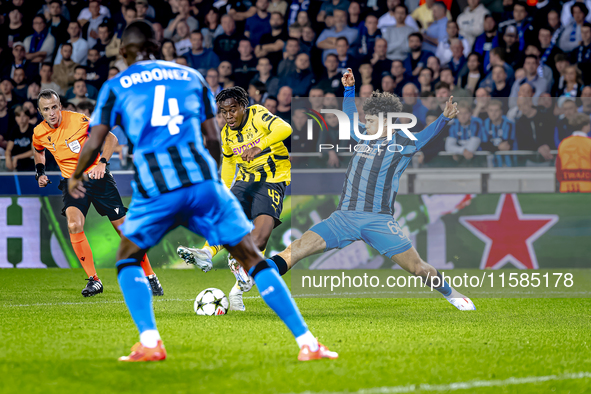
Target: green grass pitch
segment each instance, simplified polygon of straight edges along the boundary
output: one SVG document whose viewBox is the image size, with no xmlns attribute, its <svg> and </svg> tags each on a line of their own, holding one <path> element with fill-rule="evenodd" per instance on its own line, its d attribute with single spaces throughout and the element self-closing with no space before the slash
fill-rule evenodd
<svg viewBox="0 0 591 394">
<path fill-rule="evenodd" d="M 367 393 L 438 392 L 478 393 L 591 393 L 591 299 L 475 299 L 477 312 L 459 312 L 443 299 L 295 299 L 312 332 L 332 350 L 339 352 L 340 359 L 301 363 L 296 360 L 298 349 L 289 331 L 264 303 L 254 288 L 247 296 L 245 313 L 231 312 L 225 316 L 203 317 L 193 313 L 193 299 L 205 287 L 219 287 L 227 293 L 233 284 L 233 277 L 227 269 L 204 274 L 196 270 L 157 270 L 166 295 L 154 302 L 158 326 L 168 352 L 168 360 L 158 363 L 123 364 L 116 357 L 127 354 L 139 336 L 122 300 L 114 270 L 99 270 L 106 293 L 86 300 L 79 294 L 85 284 L 83 271 L 76 269 L 18 270 L 0 270 L 0 393 L 245 393 L 360 392 Z"/>
</svg>

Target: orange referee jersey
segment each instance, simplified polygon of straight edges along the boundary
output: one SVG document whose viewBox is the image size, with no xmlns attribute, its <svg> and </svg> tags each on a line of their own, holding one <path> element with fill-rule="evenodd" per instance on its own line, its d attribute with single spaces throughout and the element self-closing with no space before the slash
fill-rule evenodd
<svg viewBox="0 0 591 394">
<path fill-rule="evenodd" d="M 560 192 L 564 193 L 581 192 L 591 193 L 591 139 L 584 133 L 576 131 L 573 135 L 565 139 L 560 143 L 558 151 L 558 157 L 556 161 L 556 171 L 557 179 L 560 183 Z"/>
<path fill-rule="evenodd" d="M 55 129 L 51 128 L 45 120 L 34 128 L 33 147 L 39 152 L 48 149 L 54 156 L 64 178 L 70 178 L 75 171 L 80 153 L 84 144 L 88 138 L 88 131 L 89 119 L 83 114 L 64 110 L 60 112 L 62 116 L 61 124 Z M 99 154 L 92 165 L 88 168 L 86 172 L 90 171 L 98 162 L 100 154 Z"/>
</svg>

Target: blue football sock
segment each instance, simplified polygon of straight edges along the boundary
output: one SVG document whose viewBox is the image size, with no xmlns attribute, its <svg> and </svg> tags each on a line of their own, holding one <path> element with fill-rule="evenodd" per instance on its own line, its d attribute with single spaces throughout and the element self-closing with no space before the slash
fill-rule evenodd
<svg viewBox="0 0 591 394">
<path fill-rule="evenodd" d="M 436 287 L 435 290 L 439 291 L 442 295 L 446 296 L 446 297 L 450 295 L 452 291 L 452 289 L 448 282 L 445 280 L 439 271 L 437 271 L 437 275 L 443 283 L 440 287 Z"/>
<path fill-rule="evenodd" d="M 288 288 L 275 269 L 271 267 L 267 261 L 262 261 L 248 271 L 253 278 L 263 299 L 267 304 L 281 319 L 291 331 L 296 338 L 306 333 L 308 329 L 299 310 L 290 295 Z"/>
<path fill-rule="evenodd" d="M 143 270 L 140 262 L 134 259 L 125 259 L 117 262 L 119 284 L 129 311 L 140 333 L 149 330 L 157 330 L 156 325 L 155 318 L 152 306 L 152 292 Z"/>
<path fill-rule="evenodd" d="M 278 273 L 279 273 L 279 269 L 276 263 L 271 259 L 266 259 L 266 261 L 269 265 L 270 268 L 274 270 Z"/>
</svg>

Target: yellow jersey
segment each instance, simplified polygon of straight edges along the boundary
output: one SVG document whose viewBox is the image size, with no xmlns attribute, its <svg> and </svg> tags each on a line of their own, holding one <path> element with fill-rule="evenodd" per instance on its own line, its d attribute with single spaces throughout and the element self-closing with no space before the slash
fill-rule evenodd
<svg viewBox="0 0 591 394">
<path fill-rule="evenodd" d="M 264 107 L 260 105 L 251 105 L 245 112 L 246 121 L 240 130 L 232 130 L 226 123 L 221 132 L 222 149 L 223 157 L 221 176 L 225 186 L 230 187 L 236 172 L 236 164 L 238 167 L 237 181 L 278 183 L 282 182 L 291 183 L 291 165 L 288 151 L 282 141 L 290 136 L 292 132 L 291 126 L 281 118 L 272 114 Z M 247 150 L 254 147 L 258 147 L 262 150 L 250 163 L 242 160 L 241 155 Z"/>
<path fill-rule="evenodd" d="M 558 156 L 556 162 L 556 171 L 557 179 L 560 183 L 560 192 L 565 193 L 591 193 L 591 139 L 584 133 L 580 132 L 576 132 L 571 136 L 564 139 L 560 144 L 558 150 Z"/>
</svg>

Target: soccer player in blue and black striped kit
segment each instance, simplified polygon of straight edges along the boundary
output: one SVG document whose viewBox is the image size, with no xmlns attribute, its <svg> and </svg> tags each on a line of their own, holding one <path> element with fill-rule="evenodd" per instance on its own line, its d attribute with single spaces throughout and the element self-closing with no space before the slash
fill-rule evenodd
<svg viewBox="0 0 591 394">
<path fill-rule="evenodd" d="M 379 114 L 383 112 L 383 120 L 387 120 L 387 113 L 401 113 L 402 105 L 399 98 L 391 94 L 374 92 L 365 102 L 363 106 L 366 124 L 359 124 L 360 134 L 375 135 L 379 130 L 383 130 L 383 136 L 374 140 L 360 140 L 353 132 L 353 124 L 351 124 L 351 136 L 358 143 L 366 146 L 357 149 L 349 165 L 338 208 L 330 217 L 315 225 L 281 253 L 271 258 L 282 275 L 299 261 L 307 256 L 336 248 L 341 249 L 355 241 L 362 240 L 412 274 L 422 277 L 426 284 L 435 288 L 452 304 L 460 310 L 475 310 L 473 302 L 452 288 L 435 268 L 423 261 L 409 239 L 393 218 L 394 204 L 400 177 L 410 162 L 413 155 L 441 132 L 446 123 L 457 116 L 457 103 L 452 103 L 452 96 L 448 101 L 442 115 L 422 131 L 414 135 L 418 140 L 409 139 L 402 131 L 398 132 L 392 140 L 387 139 L 387 126 L 379 127 Z M 345 89 L 343 109 L 352 123 L 356 111 L 353 70 L 349 69 L 342 79 Z"/>
<path fill-rule="evenodd" d="M 95 157 L 111 127 L 118 123 L 125 132 L 134 149 L 135 180 L 132 184 L 134 192 L 127 218 L 121 229 L 123 236 L 117 255 L 118 280 L 127 306 L 140 334 L 140 342 L 133 346 L 131 354 L 120 358 L 121 361 L 158 361 L 166 359 L 166 352 L 157 329 L 152 304 L 152 294 L 140 265 L 143 255 L 170 231 L 181 225 L 202 236 L 212 245 L 224 245 L 232 255 L 253 278 L 263 299 L 284 322 L 292 332 L 300 348 L 298 359 L 304 361 L 322 358 L 338 358 L 337 354 L 320 344 L 308 329 L 284 282 L 278 274 L 276 265 L 265 260 L 254 243 L 250 233 L 253 227 L 236 198 L 219 180 L 217 167 L 221 154 L 220 140 L 215 124 L 215 100 L 202 75 L 193 69 L 173 63 L 161 61 L 139 61 L 152 58 L 158 47 L 154 39 L 154 32 L 149 21 L 135 21 L 127 26 L 122 35 L 121 53 L 129 67 L 102 86 L 90 124 L 90 136 L 82 149 L 76 170 L 69 181 L 68 189 L 74 197 L 82 197 L 85 191 L 82 182 L 83 173 Z M 205 146 L 201 134 L 206 136 Z"/>
</svg>

